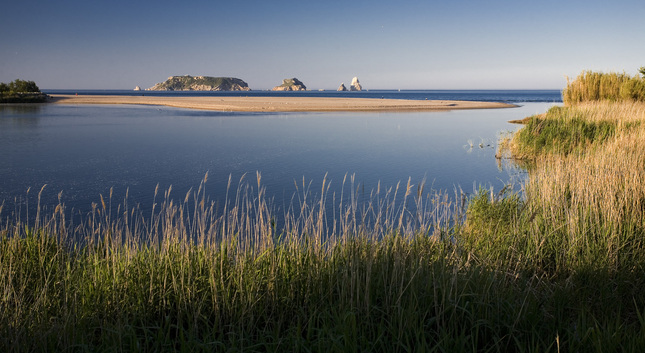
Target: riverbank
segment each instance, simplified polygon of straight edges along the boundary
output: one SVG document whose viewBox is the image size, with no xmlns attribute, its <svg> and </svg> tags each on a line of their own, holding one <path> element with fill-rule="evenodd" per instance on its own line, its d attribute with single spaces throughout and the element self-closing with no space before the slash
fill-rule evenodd
<svg viewBox="0 0 645 353">
<path fill-rule="evenodd" d="M 388 99 L 354 98 L 308 97 L 173 97 L 147 96 L 77 95 L 54 95 L 52 101 L 56 104 L 124 104 L 165 106 L 181 108 L 223 111 L 252 112 L 318 112 L 341 111 L 436 111 L 443 110 L 507 108 L 516 107 L 516 105 L 496 102 L 463 101 L 443 100 L 410 100 Z"/>
</svg>

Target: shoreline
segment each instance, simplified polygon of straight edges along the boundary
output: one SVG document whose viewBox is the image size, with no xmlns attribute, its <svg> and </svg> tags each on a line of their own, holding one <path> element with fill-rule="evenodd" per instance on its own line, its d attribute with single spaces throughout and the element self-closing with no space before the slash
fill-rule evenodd
<svg viewBox="0 0 645 353">
<path fill-rule="evenodd" d="M 241 112 L 346 112 L 350 111 L 363 112 L 404 111 L 436 111 L 474 109 L 492 109 L 517 107 L 517 105 L 494 102 L 443 100 L 408 100 L 364 98 L 305 97 L 171 97 L 149 96 L 73 95 L 62 95 L 52 94 L 50 102 L 54 104 L 76 105 L 81 104 L 124 104 L 165 106 L 190 109 Z"/>
</svg>

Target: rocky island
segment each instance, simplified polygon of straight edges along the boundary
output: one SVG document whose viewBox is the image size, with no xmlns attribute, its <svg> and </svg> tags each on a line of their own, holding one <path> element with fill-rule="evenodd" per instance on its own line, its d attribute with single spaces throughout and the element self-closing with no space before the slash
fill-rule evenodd
<svg viewBox="0 0 645 353">
<path fill-rule="evenodd" d="M 246 82 L 238 78 L 226 77 L 192 76 L 186 75 L 184 76 L 171 76 L 165 81 L 157 84 L 150 88 L 145 89 L 151 91 L 249 91 L 251 90 Z"/>
<path fill-rule="evenodd" d="M 357 77 L 354 77 L 351 83 L 350 90 L 353 91 L 360 91 L 362 90 L 362 86 L 361 86 L 359 81 Z"/>
<path fill-rule="evenodd" d="M 273 88 L 272 91 L 304 91 L 307 89 L 305 85 L 301 81 L 296 78 L 291 78 L 287 79 L 283 79 L 282 84 Z"/>
</svg>

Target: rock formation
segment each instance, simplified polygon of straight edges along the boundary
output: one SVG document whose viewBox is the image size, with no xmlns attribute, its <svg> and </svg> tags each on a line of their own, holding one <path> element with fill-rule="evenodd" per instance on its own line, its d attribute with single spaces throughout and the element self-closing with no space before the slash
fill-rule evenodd
<svg viewBox="0 0 645 353">
<path fill-rule="evenodd" d="M 136 86 L 134 89 L 134 91 L 141 91 L 141 87 L 140 86 Z"/>
<path fill-rule="evenodd" d="M 362 89 L 362 88 L 359 81 L 357 77 L 354 77 L 352 80 L 352 82 L 350 88 L 351 91 L 361 91 Z"/>
<path fill-rule="evenodd" d="M 165 82 L 159 83 L 150 88 L 145 89 L 147 90 L 156 91 L 249 91 L 251 90 L 246 82 L 237 78 L 226 77 L 192 76 L 187 75 L 185 76 L 170 76 Z"/>
<path fill-rule="evenodd" d="M 341 84 L 337 90 L 338 91 L 347 91 L 347 89 L 345 85 L 343 84 L 345 83 L 341 83 Z"/>
<path fill-rule="evenodd" d="M 291 78 L 287 79 L 283 79 L 282 84 L 273 88 L 272 91 L 304 91 L 306 90 L 306 86 L 300 81 L 296 78 Z"/>
</svg>

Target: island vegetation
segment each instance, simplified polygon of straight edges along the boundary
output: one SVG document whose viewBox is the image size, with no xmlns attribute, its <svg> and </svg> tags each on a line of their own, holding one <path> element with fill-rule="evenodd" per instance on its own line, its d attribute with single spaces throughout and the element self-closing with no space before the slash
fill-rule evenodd
<svg viewBox="0 0 645 353">
<path fill-rule="evenodd" d="M 34 81 L 28 81 L 17 79 L 9 83 L 0 83 L 0 103 L 41 103 L 47 101 L 47 94 L 42 93 Z"/>
<path fill-rule="evenodd" d="M 227 77 L 193 76 L 186 75 L 184 76 L 171 76 L 165 81 L 157 84 L 145 90 L 160 91 L 251 91 L 247 83 L 239 78 Z"/>
<path fill-rule="evenodd" d="M 19 217 L 7 218 L 0 233 L 0 345 L 1 351 L 190 351 L 273 352 L 285 351 L 344 352 L 639 352 L 645 343 L 645 198 L 645 102 L 621 93 L 621 86 L 637 77 L 618 81 L 615 74 L 585 73 L 567 85 L 565 92 L 597 90 L 599 82 L 612 81 L 614 96 L 587 94 L 526 120 L 528 124 L 505 142 L 507 156 L 518 154 L 528 162 L 529 176 L 520 195 L 508 188 L 497 191 L 482 189 L 471 198 L 459 193 L 454 197 L 408 184 L 386 190 L 376 189 L 368 205 L 360 208 L 355 198 L 329 201 L 327 180 L 315 193 L 305 181 L 298 183 L 293 205 L 285 214 L 275 214 L 265 196 L 260 174 L 253 181 L 240 180 L 223 206 L 207 199 L 202 185 L 179 202 L 169 199 L 169 189 L 147 217 L 126 203 L 114 207 L 110 197 L 102 198 L 81 224 L 69 225 L 63 204 L 48 212 L 40 210 L 31 223 Z M 333 215 L 324 206 L 334 202 Z"/>
</svg>

